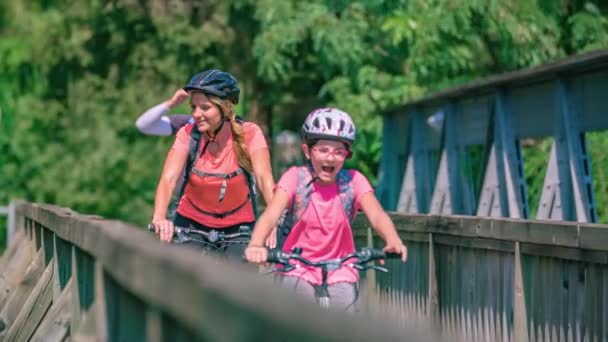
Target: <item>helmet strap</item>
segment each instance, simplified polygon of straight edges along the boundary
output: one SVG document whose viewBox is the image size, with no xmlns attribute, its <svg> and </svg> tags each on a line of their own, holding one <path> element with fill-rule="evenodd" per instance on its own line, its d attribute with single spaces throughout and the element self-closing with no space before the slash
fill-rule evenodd
<svg viewBox="0 0 608 342">
<path fill-rule="evenodd" d="M 312 163 L 310 159 L 308 159 L 306 163 L 308 165 L 306 165 L 308 169 L 311 174 L 312 178 L 306 185 L 306 187 L 310 186 L 313 183 L 318 180 L 319 180 L 319 178 L 315 173 L 313 168 Z"/>
<path fill-rule="evenodd" d="M 217 135 L 221 130 L 226 120 L 222 119 L 219 126 L 214 130 L 212 134 L 206 133 L 210 141 L 215 141 L 215 139 Z"/>
</svg>

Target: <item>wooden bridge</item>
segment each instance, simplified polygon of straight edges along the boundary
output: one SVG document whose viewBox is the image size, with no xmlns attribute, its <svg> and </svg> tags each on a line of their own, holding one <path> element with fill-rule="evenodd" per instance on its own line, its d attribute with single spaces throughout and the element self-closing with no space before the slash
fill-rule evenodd
<svg viewBox="0 0 608 342">
<path fill-rule="evenodd" d="M 242 264 L 233 264 L 183 248 L 162 243 L 142 229 L 119 222 L 78 214 L 70 209 L 20 202 L 16 206 L 14 238 L 0 261 L 0 339 L 7 341 L 41 340 L 60 341 L 74 340 L 129 341 L 309 341 L 437 341 L 441 340 L 484 341 L 608 341 L 608 227 L 604 225 L 432 215 L 392 215 L 401 236 L 410 249 L 408 263 L 390 262 L 388 274 L 367 274 L 362 282 L 359 313 L 352 315 L 322 310 L 315 305 L 294 297 L 277 286 L 271 279 Z M 358 217 L 355 227 L 358 245 L 379 244 L 371 237 L 366 218 Z"/>
</svg>

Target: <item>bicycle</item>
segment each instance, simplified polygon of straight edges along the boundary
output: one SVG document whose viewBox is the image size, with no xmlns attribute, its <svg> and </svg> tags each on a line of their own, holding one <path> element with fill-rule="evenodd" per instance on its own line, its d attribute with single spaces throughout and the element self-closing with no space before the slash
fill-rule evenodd
<svg viewBox="0 0 608 342">
<path fill-rule="evenodd" d="M 282 265 L 282 268 L 275 267 L 266 273 L 279 272 L 286 273 L 301 266 L 298 264 L 291 264 L 289 260 L 296 260 L 306 265 L 320 268 L 322 272 L 322 281 L 321 285 L 313 285 L 315 292 L 315 296 L 319 305 L 323 308 L 329 308 L 330 298 L 327 281 L 328 273 L 330 271 L 336 270 L 345 265 L 352 267 L 360 271 L 365 271 L 370 269 L 374 269 L 383 272 L 388 272 L 388 269 L 375 265 L 370 265 L 369 263 L 376 260 L 395 259 L 401 258 L 401 254 L 387 253 L 382 250 L 368 247 L 360 248 L 355 252 L 340 258 L 316 262 L 301 257 L 302 249 L 295 247 L 290 254 L 279 249 L 273 249 L 268 251 L 267 262 Z M 352 306 L 358 299 L 358 289 L 356 289 L 356 293 L 354 301 L 348 307 Z M 356 261 L 349 263 L 352 259 L 356 259 Z"/>
<path fill-rule="evenodd" d="M 194 245 L 202 249 L 205 255 L 209 252 L 221 252 L 228 256 L 240 259 L 246 246 L 251 238 L 251 228 L 246 225 L 241 225 L 238 232 L 227 234 L 220 230 L 213 229 L 207 232 L 202 230 L 187 227 L 175 226 L 172 242 L 177 244 L 190 245 Z M 154 232 L 156 227 L 151 222 L 148 226 L 148 230 Z M 242 246 L 242 248 L 228 248 L 232 246 Z"/>
</svg>

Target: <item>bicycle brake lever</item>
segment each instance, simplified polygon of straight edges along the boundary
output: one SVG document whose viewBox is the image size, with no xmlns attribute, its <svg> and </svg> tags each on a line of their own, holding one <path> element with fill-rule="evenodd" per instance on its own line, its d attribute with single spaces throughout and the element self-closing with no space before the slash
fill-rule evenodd
<svg viewBox="0 0 608 342">
<path fill-rule="evenodd" d="M 275 270 L 279 272 L 284 273 L 294 270 L 297 267 L 293 266 L 286 266 L 282 268 L 276 268 Z"/>
<path fill-rule="evenodd" d="M 370 266 L 367 268 L 370 268 L 383 272 L 387 273 L 388 271 L 388 269 L 387 268 L 373 265 L 374 266 Z"/>
<path fill-rule="evenodd" d="M 358 264 L 353 264 L 352 267 L 357 268 L 355 269 L 363 271 L 367 269 L 363 266 Z"/>
<path fill-rule="evenodd" d="M 277 268 L 272 268 L 272 269 L 264 271 L 264 272 L 261 274 L 266 275 L 279 271 L 279 269 Z"/>
</svg>

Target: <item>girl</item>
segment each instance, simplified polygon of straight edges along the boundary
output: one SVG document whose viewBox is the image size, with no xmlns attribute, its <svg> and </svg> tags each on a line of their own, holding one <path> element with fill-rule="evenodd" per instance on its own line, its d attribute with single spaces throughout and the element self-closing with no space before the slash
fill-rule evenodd
<svg viewBox="0 0 608 342">
<path fill-rule="evenodd" d="M 319 261 L 339 258 L 355 251 L 351 222 L 359 208 L 364 212 L 373 228 L 386 243 L 385 251 L 400 254 L 404 263 L 407 255 L 407 249 L 400 239 L 392 222 L 377 200 L 366 177 L 354 170 L 342 170 L 345 160 L 351 156 L 351 146 L 354 142 L 356 129 L 348 113 L 332 108 L 322 108 L 311 112 L 306 119 L 302 128 L 303 143 L 302 149 L 309 162 L 307 166 L 293 167 L 284 173 L 276 187 L 273 199 L 257 222 L 250 242 L 245 252 L 246 259 L 253 263 L 265 263 L 269 252 L 263 246 L 264 240 L 272 231 L 286 208 L 287 210 L 278 231 L 279 243 L 284 251 L 289 252 L 295 247 L 302 248 L 302 257 L 312 261 Z M 345 266 L 329 273 L 328 288 L 332 307 L 350 309 L 357 296 L 358 273 L 355 269 Z M 282 283 L 314 299 L 314 286 L 321 284 L 321 271 L 301 264 L 300 267 L 284 274 Z"/>
</svg>

